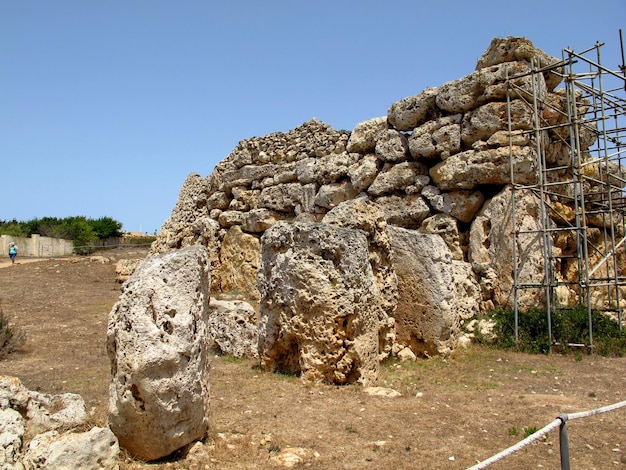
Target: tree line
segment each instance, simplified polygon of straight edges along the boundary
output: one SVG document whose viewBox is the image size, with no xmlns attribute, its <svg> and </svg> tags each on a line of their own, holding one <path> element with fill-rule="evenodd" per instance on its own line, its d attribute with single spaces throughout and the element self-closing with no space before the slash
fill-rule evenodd
<svg viewBox="0 0 626 470">
<path fill-rule="evenodd" d="M 82 216 L 74 216 L 64 218 L 48 217 L 38 218 L 27 221 L 18 221 L 14 219 L 10 221 L 0 220 L 0 235 L 8 235 L 16 237 L 29 237 L 34 234 L 38 234 L 42 236 L 72 240 L 75 247 L 85 247 L 99 240 L 106 240 L 112 237 L 122 237 L 122 224 L 110 217 L 101 217 L 97 219 L 93 219 Z"/>
</svg>

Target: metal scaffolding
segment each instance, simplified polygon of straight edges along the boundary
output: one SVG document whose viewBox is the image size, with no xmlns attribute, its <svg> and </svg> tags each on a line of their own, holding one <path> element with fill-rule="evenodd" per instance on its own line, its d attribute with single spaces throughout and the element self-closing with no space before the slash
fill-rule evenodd
<svg viewBox="0 0 626 470">
<path fill-rule="evenodd" d="M 530 86 L 520 89 L 520 75 L 507 80 L 507 106 L 512 189 L 511 216 L 513 231 L 513 290 L 516 337 L 518 339 L 519 300 L 521 293 L 528 289 L 534 289 L 546 308 L 550 340 L 552 344 L 552 316 L 556 310 L 581 306 L 587 309 L 589 321 L 589 342 L 583 345 L 593 349 L 593 332 L 592 311 L 602 311 L 615 317 L 621 326 L 626 305 L 626 192 L 626 71 L 622 34 L 620 30 L 621 64 L 618 71 L 602 66 L 602 42 L 582 52 L 564 49 L 561 62 L 547 66 L 534 60 L 531 65 Z M 517 184 L 514 166 L 514 137 L 525 133 L 536 153 L 537 182 L 532 184 Z M 539 207 L 537 226 L 521 228 L 516 225 L 517 207 L 522 196 L 521 190 L 533 194 Z M 520 274 L 528 250 L 519 249 L 530 239 L 540 245 L 543 258 L 543 272 L 539 278 L 529 278 Z M 521 101 L 532 116 L 532 129 L 519 131 L 512 115 L 512 103 L 516 102 L 517 110 Z M 547 94 L 544 80 L 551 73 L 561 77 L 564 88 Z"/>
</svg>

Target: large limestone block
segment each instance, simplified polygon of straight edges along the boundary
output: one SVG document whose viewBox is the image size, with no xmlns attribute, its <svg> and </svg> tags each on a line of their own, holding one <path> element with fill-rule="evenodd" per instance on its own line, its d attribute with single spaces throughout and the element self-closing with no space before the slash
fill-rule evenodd
<svg viewBox="0 0 626 470">
<path fill-rule="evenodd" d="M 256 209 L 259 204 L 259 198 L 261 191 L 257 189 L 253 190 L 250 190 L 244 187 L 236 187 L 232 189 L 233 200 L 229 202 L 228 208 L 232 210 L 240 210 L 240 211 Z"/>
<path fill-rule="evenodd" d="M 296 166 L 298 181 L 304 184 L 310 183 L 325 184 L 333 183 L 337 181 L 347 174 L 348 168 L 360 159 L 361 155 L 357 153 L 353 153 L 343 152 L 344 153 L 320 156 L 315 158 L 309 158 L 299 161 Z"/>
<path fill-rule="evenodd" d="M 418 176 L 426 175 L 428 171 L 427 167 L 422 163 L 418 162 L 404 162 L 394 165 L 386 165 L 385 170 L 380 172 L 374 181 L 368 189 L 368 193 L 377 196 L 404 190 L 415 183 Z"/>
<path fill-rule="evenodd" d="M 262 233 L 270 227 L 280 218 L 279 213 L 263 208 L 259 209 L 255 209 L 241 214 L 241 224 L 242 230 L 251 233 Z"/>
<path fill-rule="evenodd" d="M 439 117 L 440 112 L 435 104 L 438 88 L 427 88 L 417 95 L 408 97 L 393 103 L 388 111 L 387 118 L 388 122 L 399 131 L 411 131 L 418 126 L 433 118 Z"/>
<path fill-rule="evenodd" d="M 397 163 L 406 161 L 409 155 L 408 140 L 406 136 L 400 132 L 394 129 L 390 129 L 381 135 L 376 145 L 375 152 L 382 162 Z"/>
<path fill-rule="evenodd" d="M 306 381 L 322 381 L 335 384 L 359 383 L 370 384 L 377 379 L 379 367 L 379 341 L 381 324 L 377 307 L 380 303 L 375 280 L 369 260 L 368 243 L 364 232 L 326 224 L 278 222 L 262 236 L 262 256 L 258 279 L 261 296 L 259 328 L 259 352 L 262 369 L 298 374 Z"/>
<path fill-rule="evenodd" d="M 440 236 L 388 226 L 394 258 L 394 265 L 398 279 L 399 300 L 395 314 L 397 343 L 409 347 L 417 355 L 447 354 L 454 348 L 456 336 L 459 334 L 461 321 L 477 313 L 480 302 L 480 290 L 467 263 L 457 262 L 453 263 L 449 248 Z"/>
<path fill-rule="evenodd" d="M 422 189 L 422 195 L 427 199 L 431 206 L 435 211 L 450 215 L 462 222 L 468 223 L 472 221 L 475 215 L 481 207 L 484 201 L 484 195 L 479 191 L 466 191 L 462 190 L 447 192 L 441 192 L 436 186 L 428 185 Z"/>
<path fill-rule="evenodd" d="M 5 408 L 0 407 L 0 468 L 5 469 L 15 469 L 21 453 L 22 441 L 25 431 L 25 421 L 21 414 L 16 410 L 11 408 Z"/>
<path fill-rule="evenodd" d="M 249 299 L 258 299 L 259 295 L 256 283 L 256 275 L 260 262 L 260 242 L 258 236 L 244 233 L 239 226 L 233 226 L 227 232 L 221 245 L 219 274 L 215 277 L 219 278 L 219 291 L 224 292 L 237 292 Z"/>
<path fill-rule="evenodd" d="M 237 300 L 233 301 L 212 299 L 209 304 L 209 345 L 220 353 L 242 358 L 253 358 L 258 357 L 258 331 L 256 323 L 256 313 L 254 309 L 249 303 Z"/>
<path fill-rule="evenodd" d="M 528 147 L 512 147 L 511 151 L 507 146 L 479 151 L 470 150 L 454 155 L 430 169 L 430 175 L 433 181 L 441 190 L 472 189 L 480 185 L 504 185 L 510 183 L 511 164 L 510 151 L 513 159 L 512 163 L 515 182 L 519 184 L 530 184 L 537 181 L 537 161 L 535 149 Z"/>
<path fill-rule="evenodd" d="M 235 170 L 225 172 L 222 176 L 220 185 L 218 189 L 223 192 L 230 192 L 235 187 L 250 187 L 253 182 L 262 180 L 273 176 L 278 173 L 280 166 L 275 164 L 261 164 L 259 165 L 246 165 Z"/>
<path fill-rule="evenodd" d="M 461 244 L 461 242 L 457 219 L 447 214 L 439 213 L 425 219 L 419 229 L 420 233 L 437 234 L 442 238 L 450 250 L 451 254 L 453 260 L 460 261 L 464 260 L 464 253 Z"/>
<path fill-rule="evenodd" d="M 83 398 L 79 395 L 71 393 L 65 393 L 58 395 L 43 394 L 35 391 L 28 391 L 29 398 L 26 410 L 26 416 L 29 421 L 29 427 L 34 431 L 39 432 L 63 428 L 69 428 L 76 427 L 85 423 L 88 417 L 86 407 Z"/>
<path fill-rule="evenodd" d="M 385 116 L 371 119 L 357 124 L 351 134 L 347 144 L 347 152 L 355 152 L 363 154 L 370 153 L 374 151 L 377 142 L 379 138 L 388 128 L 387 117 Z"/>
<path fill-rule="evenodd" d="M 314 200 L 315 205 L 327 209 L 331 209 L 348 200 L 352 199 L 357 196 L 357 192 L 350 181 L 346 180 L 341 182 L 322 185 L 319 189 Z"/>
<path fill-rule="evenodd" d="M 519 284 L 542 284 L 544 275 L 542 235 L 539 231 L 541 218 L 539 200 L 531 191 L 523 190 L 516 192 L 515 205 L 515 215 L 513 216 L 512 190 L 507 187 L 486 203 L 473 221 L 470 231 L 469 249 L 468 256 L 470 262 L 482 266 L 476 270 L 494 279 L 493 286 L 493 302 L 497 306 L 512 308 L 514 304 L 514 272 L 513 267 L 514 231 L 518 232 L 516 248 L 519 260 L 518 271 Z M 518 293 L 518 305 L 521 311 L 545 305 L 544 289 L 520 289 Z"/>
<path fill-rule="evenodd" d="M 207 344 L 207 328 L 210 279 L 208 254 L 204 246 L 192 246 L 148 258 L 143 261 L 125 285 L 119 299 L 109 315 L 107 338 L 107 351 L 111 362 L 112 378 L 109 391 L 109 425 L 123 447 L 136 457 L 150 461 L 165 456 L 195 440 L 203 438 L 208 426 L 209 386 L 209 361 Z"/>
<path fill-rule="evenodd" d="M 300 183 L 288 183 L 264 188 L 261 192 L 258 202 L 258 207 L 287 213 L 293 211 L 295 207 L 301 204 L 303 187 Z"/>
<path fill-rule="evenodd" d="M 524 60 L 530 62 L 531 60 L 535 61 L 535 66 L 539 68 L 546 68 L 552 65 L 559 63 L 559 59 L 550 56 L 543 51 L 535 47 L 532 42 L 523 37 L 509 37 L 503 38 L 494 38 L 485 52 L 479 59 L 476 66 L 476 70 L 506 62 L 519 61 Z M 563 65 L 544 71 L 545 79 L 548 90 L 552 91 L 562 80 L 564 68 Z"/>
<path fill-rule="evenodd" d="M 415 128 L 408 140 L 410 154 L 414 157 L 435 158 L 445 159 L 454 154 L 459 152 L 461 148 L 461 129 L 460 125 L 462 114 L 456 114 L 427 122 L 419 127 Z"/>
<path fill-rule="evenodd" d="M 398 298 L 397 283 L 397 278 L 393 269 L 390 241 L 386 230 L 387 224 L 385 216 L 379 205 L 364 197 L 361 197 L 341 204 L 327 213 L 321 222 L 347 228 L 361 230 L 366 234 L 368 242 L 368 249 L 370 253 L 370 262 L 380 296 L 381 304 L 380 319 L 383 323 L 387 321 L 387 316 L 392 315 L 395 310 Z M 384 347 L 380 352 L 384 352 Z"/>
<path fill-rule="evenodd" d="M 527 73 L 531 71 L 530 63 L 522 61 L 509 62 L 480 69 L 460 79 L 448 82 L 440 86 L 435 101 L 437 107 L 449 113 L 463 113 L 491 101 L 505 101 L 507 92 L 507 79 L 515 76 L 519 77 L 510 80 L 514 86 L 509 89 L 512 98 L 521 97 L 530 101 L 535 94 L 540 99 L 544 99 L 547 93 L 544 80 L 541 74 L 533 76 Z M 533 94 L 533 79 L 535 81 Z"/>
<path fill-rule="evenodd" d="M 116 282 L 122 283 L 126 281 L 132 274 L 142 259 L 121 259 L 117 261 L 115 269 L 116 273 Z"/>
<path fill-rule="evenodd" d="M 431 215 L 430 208 L 423 198 L 418 194 L 411 194 L 406 196 L 399 196 L 395 195 L 376 198 L 375 201 L 380 208 L 388 224 L 400 227 L 417 229 L 424 219 Z"/>
<path fill-rule="evenodd" d="M 480 140 L 486 141 L 494 134 L 499 131 L 509 130 L 509 115 L 511 120 L 511 130 L 528 130 L 533 128 L 533 111 L 532 106 L 519 99 L 511 101 L 509 105 L 503 102 L 494 102 L 488 103 L 466 114 L 463 120 L 461 138 L 466 148 L 470 148 L 473 143 Z M 506 144 L 508 147 L 508 138 Z"/>
<path fill-rule="evenodd" d="M 216 191 L 209 196 L 207 200 L 207 210 L 211 210 L 216 209 L 224 210 L 228 208 L 231 202 L 231 197 L 227 193 L 220 191 Z"/>
<path fill-rule="evenodd" d="M 235 225 L 242 225 L 245 212 L 233 210 L 227 210 L 229 211 L 224 211 L 220 213 L 218 218 L 218 222 L 221 227 L 227 228 L 231 227 Z"/>
<path fill-rule="evenodd" d="M 348 171 L 348 175 L 355 191 L 359 193 L 366 190 L 374 181 L 378 173 L 378 158 L 373 154 L 368 154 L 361 160 L 350 167 Z"/>
<path fill-rule="evenodd" d="M 107 428 L 95 427 L 86 432 L 62 433 L 51 431 L 35 436 L 29 444 L 28 450 L 24 457 L 24 463 L 28 469 L 49 469 L 114 470 L 119 468 L 119 447 L 117 437 Z"/>
</svg>

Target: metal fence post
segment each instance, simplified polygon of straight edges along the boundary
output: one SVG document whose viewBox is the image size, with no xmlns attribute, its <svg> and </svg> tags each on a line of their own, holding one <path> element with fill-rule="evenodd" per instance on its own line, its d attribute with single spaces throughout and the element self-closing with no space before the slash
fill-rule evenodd
<svg viewBox="0 0 626 470">
<path fill-rule="evenodd" d="M 567 424 L 568 417 L 567 413 L 562 413 L 559 417 L 561 424 L 559 430 L 560 460 L 561 458 L 561 470 L 570 470 L 570 462 L 568 440 L 567 428 Z"/>
</svg>

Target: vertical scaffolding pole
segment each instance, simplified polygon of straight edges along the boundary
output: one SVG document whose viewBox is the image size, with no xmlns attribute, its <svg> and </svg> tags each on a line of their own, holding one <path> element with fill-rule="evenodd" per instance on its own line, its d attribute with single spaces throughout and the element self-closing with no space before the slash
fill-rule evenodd
<svg viewBox="0 0 626 470">
<path fill-rule="evenodd" d="M 537 183 L 525 186 L 516 184 L 513 163 L 513 148 L 510 88 L 516 85 L 507 75 L 507 112 L 509 140 L 510 175 L 513 193 L 511 207 L 513 239 L 513 292 L 515 316 L 515 337 L 518 342 L 520 289 L 543 289 L 547 314 L 549 340 L 553 343 L 552 320 L 555 309 L 574 305 L 560 305 L 556 292 L 560 285 L 576 293 L 576 303 L 587 310 L 589 337 L 587 347 L 594 351 L 593 310 L 601 310 L 616 316 L 622 328 L 622 305 L 626 292 L 626 273 L 620 271 L 620 266 L 626 265 L 626 164 L 626 69 L 622 36 L 620 31 L 622 62 L 618 73 L 601 65 L 600 42 L 580 54 L 564 48 L 561 63 L 541 69 L 531 60 L 532 102 L 533 126 L 532 133 L 537 156 Z M 524 231 L 523 236 L 532 235 L 541 240 L 544 272 L 540 284 L 520 280 L 519 268 L 524 262 L 518 246 L 522 234 L 516 227 L 516 192 L 526 188 L 536 195 L 540 205 L 540 220 L 536 228 Z M 545 122 L 543 110 L 553 105 L 544 100 L 538 84 L 540 74 L 549 70 L 553 73 L 564 71 L 565 90 L 561 93 L 564 104 L 550 110 L 561 114 L 563 122 Z M 562 244 L 559 253 L 554 252 L 555 235 L 563 232 L 566 237 L 575 236 L 575 256 L 564 255 Z M 573 219 L 561 219 L 556 226 L 552 217 L 560 214 L 551 206 L 554 201 L 573 210 Z M 567 150 L 560 157 L 547 159 L 548 145 L 563 145 Z M 577 72 L 573 67 L 587 64 L 589 71 Z M 606 86 L 605 79 L 611 79 L 611 85 L 617 82 L 618 86 Z M 595 52 L 593 60 L 587 56 Z M 554 141 L 545 139 L 549 134 Z"/>
</svg>

